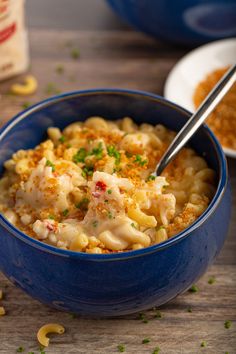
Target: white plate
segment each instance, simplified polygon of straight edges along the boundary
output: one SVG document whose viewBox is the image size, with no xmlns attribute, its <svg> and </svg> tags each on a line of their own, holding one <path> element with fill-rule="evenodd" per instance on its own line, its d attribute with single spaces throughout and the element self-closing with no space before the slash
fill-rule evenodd
<svg viewBox="0 0 236 354">
<path fill-rule="evenodd" d="M 205 76 L 214 70 L 229 65 L 236 63 L 236 38 L 231 39 L 226 39 L 213 42 L 202 46 L 192 51 L 183 57 L 174 67 L 169 74 L 166 81 L 164 89 L 164 95 L 167 99 L 176 103 L 193 112 L 195 110 L 192 99 L 194 91 L 198 83 L 205 78 Z M 236 150 L 227 148 L 223 148 L 226 155 L 236 158 Z"/>
</svg>

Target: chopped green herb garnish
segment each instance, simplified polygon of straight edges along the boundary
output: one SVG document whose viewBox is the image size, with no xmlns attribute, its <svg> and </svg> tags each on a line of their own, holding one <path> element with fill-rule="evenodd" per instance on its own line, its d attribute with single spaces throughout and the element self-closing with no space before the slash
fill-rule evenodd
<svg viewBox="0 0 236 354">
<path fill-rule="evenodd" d="M 153 354 L 159 354 L 160 352 L 160 347 L 155 347 L 152 353 Z"/>
<path fill-rule="evenodd" d="M 94 155 L 97 159 L 101 159 L 103 155 L 103 150 L 101 141 L 96 148 L 93 148 L 91 152 L 89 152 L 84 148 L 80 148 L 77 152 L 73 157 L 73 161 L 76 163 L 82 162 L 83 163 L 85 162 L 85 158 L 88 156 Z"/>
<path fill-rule="evenodd" d="M 88 144 L 92 144 L 92 143 L 94 140 L 94 138 L 87 138 L 87 140 Z"/>
<path fill-rule="evenodd" d="M 61 143 L 64 143 L 66 139 L 65 136 L 62 135 L 59 139 L 60 144 Z"/>
<path fill-rule="evenodd" d="M 201 347 L 207 347 L 207 342 L 206 341 L 202 341 L 201 343 Z"/>
<path fill-rule="evenodd" d="M 131 225 L 133 228 L 136 228 L 136 226 L 134 222 L 132 222 Z"/>
<path fill-rule="evenodd" d="M 90 177 L 93 173 L 93 167 L 90 167 L 92 168 L 88 170 L 88 168 L 86 169 L 88 177 L 89 175 Z"/>
<path fill-rule="evenodd" d="M 83 198 L 80 202 L 76 204 L 76 208 L 83 210 L 87 210 L 89 201 L 89 199 L 85 197 L 86 198 Z"/>
<path fill-rule="evenodd" d="M 63 65 L 59 65 L 56 67 L 56 71 L 59 75 L 60 74 L 64 73 L 64 66 Z"/>
<path fill-rule="evenodd" d="M 50 215 L 49 214 L 48 219 L 50 219 L 54 220 L 55 218 L 55 216 L 54 215 Z"/>
<path fill-rule="evenodd" d="M 92 224 L 94 228 L 97 227 L 98 223 L 99 222 L 95 220 L 95 221 L 92 222 Z"/>
<path fill-rule="evenodd" d="M 113 168 L 113 173 L 115 173 L 121 171 L 121 168 Z"/>
<path fill-rule="evenodd" d="M 224 326 L 227 330 L 228 329 L 232 326 L 232 321 L 228 320 L 224 322 Z"/>
<path fill-rule="evenodd" d="M 25 102 L 22 104 L 22 108 L 25 109 L 29 108 L 31 105 L 31 103 L 29 102 Z"/>
<path fill-rule="evenodd" d="M 187 310 L 189 313 L 192 313 L 192 308 L 190 307 L 188 307 Z"/>
<path fill-rule="evenodd" d="M 100 143 L 99 143 L 97 148 L 93 148 L 91 152 L 90 151 L 89 155 L 94 155 L 97 159 L 101 159 L 103 155 L 103 149 L 101 141 Z"/>
<path fill-rule="evenodd" d="M 92 166 L 84 166 L 82 169 L 82 176 L 85 178 L 87 178 L 87 176 L 92 176 L 94 169 L 94 167 Z"/>
<path fill-rule="evenodd" d="M 58 94 L 62 92 L 56 87 L 56 85 L 54 83 L 48 83 L 45 89 L 45 93 L 48 94 Z"/>
<path fill-rule="evenodd" d="M 113 218 L 112 214 L 109 210 L 108 212 L 108 218 L 111 219 Z"/>
<path fill-rule="evenodd" d="M 46 161 L 46 166 L 51 167 L 52 168 L 52 172 L 55 172 L 55 165 L 49 160 Z"/>
<path fill-rule="evenodd" d="M 142 160 L 142 157 L 140 155 L 136 155 L 134 162 L 139 164 L 140 166 L 144 166 L 147 162 L 147 160 Z"/>
<path fill-rule="evenodd" d="M 70 53 L 72 58 L 74 59 L 78 59 L 80 56 L 80 52 L 78 48 L 73 48 Z"/>
<path fill-rule="evenodd" d="M 163 317 L 162 313 L 158 310 L 157 309 L 154 317 L 159 319 L 162 318 L 163 318 Z"/>
<path fill-rule="evenodd" d="M 150 342 L 150 338 L 145 338 L 142 340 L 142 344 L 146 344 Z"/>
<path fill-rule="evenodd" d="M 109 146 L 107 146 L 107 152 L 110 157 L 114 157 L 115 159 L 115 163 L 118 164 L 120 163 L 120 158 L 121 154 L 120 153 L 116 148 L 115 146 L 111 145 Z"/>
<path fill-rule="evenodd" d="M 64 209 L 62 213 L 65 218 L 67 215 L 68 215 L 69 211 L 70 210 L 66 209 L 65 210 Z"/>
<path fill-rule="evenodd" d="M 119 344 L 117 347 L 118 351 L 121 352 L 125 352 L 125 346 L 123 344 Z"/>
<path fill-rule="evenodd" d="M 108 189 L 107 192 L 108 194 L 112 194 L 112 190 L 110 189 Z"/>
<path fill-rule="evenodd" d="M 20 353 L 25 351 L 24 347 L 21 346 L 17 348 L 16 352 Z"/>
<path fill-rule="evenodd" d="M 109 200 L 105 199 L 107 200 L 104 200 L 105 203 L 109 203 Z"/>
<path fill-rule="evenodd" d="M 155 180 L 156 176 L 152 175 L 148 176 L 148 177 L 146 181 L 151 181 Z"/>
<path fill-rule="evenodd" d="M 157 230 L 165 229 L 165 227 L 166 226 L 162 225 L 158 227 Z"/>
<path fill-rule="evenodd" d="M 210 277 L 208 280 L 208 284 L 210 284 L 210 285 L 214 284 L 216 280 L 214 276 Z"/>
<path fill-rule="evenodd" d="M 73 157 L 73 161 L 76 163 L 85 162 L 85 158 L 87 157 L 87 152 L 85 148 L 80 148 L 77 152 Z"/>
<path fill-rule="evenodd" d="M 125 153 L 126 157 L 130 158 L 131 157 L 134 155 L 130 153 L 132 152 L 126 151 Z"/>
<path fill-rule="evenodd" d="M 34 352 L 30 351 L 32 352 L 28 352 L 28 354 L 34 354 Z"/>
<path fill-rule="evenodd" d="M 194 283 L 189 290 L 189 292 L 195 293 L 199 291 L 199 289 Z"/>
</svg>

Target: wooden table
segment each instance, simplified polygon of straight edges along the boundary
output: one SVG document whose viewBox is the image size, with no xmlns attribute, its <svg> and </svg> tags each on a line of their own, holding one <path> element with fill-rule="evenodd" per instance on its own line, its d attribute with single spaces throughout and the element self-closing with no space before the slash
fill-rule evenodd
<svg viewBox="0 0 236 354">
<path fill-rule="evenodd" d="M 228 159 L 233 191 L 233 214 L 228 238 L 220 255 L 214 264 L 198 283 L 199 292 L 193 293 L 187 292 L 161 308 L 162 318 L 155 319 L 153 310 L 146 311 L 145 316 L 149 321 L 143 321 L 136 315 L 110 319 L 92 319 L 74 318 L 70 315 L 53 310 L 33 300 L 10 283 L 4 276 L 0 274 L 0 286 L 4 291 L 4 298 L 2 302 L 7 312 L 0 320 L 0 353 L 8 354 L 15 353 L 19 346 L 26 348 L 25 353 L 32 351 L 38 353 L 36 333 L 40 326 L 49 322 L 59 322 L 65 326 L 67 332 L 61 336 L 54 336 L 46 353 L 50 354 L 99 353 L 118 353 L 117 345 L 124 344 L 126 348 L 126 353 L 152 353 L 155 347 L 159 346 L 162 354 L 193 354 L 197 353 L 214 354 L 236 354 L 236 292 L 236 243 L 235 239 L 236 229 L 236 161 Z M 58 90 L 62 91 L 100 87 L 119 87 L 145 90 L 161 94 L 166 76 L 174 64 L 186 51 L 158 43 L 140 34 L 128 32 L 63 32 L 36 30 L 30 34 L 32 63 L 31 71 L 38 78 L 39 86 L 38 93 L 31 97 L 13 97 L 7 94 L 11 83 L 16 81 L 16 78 L 0 84 L 0 110 L 1 124 L 20 111 L 25 102 L 35 102 Z M 80 48 L 80 59 L 71 59 L 72 48 Z M 228 320 L 232 321 L 232 328 L 226 329 L 223 323 Z M 58 74 L 56 67 L 62 64 L 65 72 Z M 209 284 L 207 280 L 214 275 L 216 279 L 215 284 Z M 148 344 L 142 344 L 142 340 L 147 337 L 151 339 Z M 207 347 L 201 347 L 202 340 L 207 342 Z"/>
</svg>

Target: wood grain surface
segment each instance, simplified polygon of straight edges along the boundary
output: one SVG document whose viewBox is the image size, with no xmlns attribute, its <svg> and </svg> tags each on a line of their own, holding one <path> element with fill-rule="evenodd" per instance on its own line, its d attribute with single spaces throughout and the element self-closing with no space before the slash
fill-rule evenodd
<svg viewBox="0 0 236 354">
<path fill-rule="evenodd" d="M 144 317 L 149 321 L 144 321 L 136 314 L 120 318 L 104 319 L 89 319 L 77 317 L 51 309 L 33 300 L 10 283 L 4 276 L 0 274 L 0 287 L 4 292 L 2 303 L 7 311 L 6 315 L 0 318 L 0 354 L 15 354 L 19 345 L 25 348 L 24 353 L 33 352 L 40 353 L 35 333 L 41 325 L 50 322 L 58 322 L 66 327 L 65 335 L 53 335 L 49 347 L 44 350 L 48 354 L 68 354 L 83 353 L 90 354 L 97 353 L 101 354 L 118 353 L 118 344 L 125 344 L 125 353 L 153 353 L 156 346 L 160 348 L 160 354 L 217 354 L 236 354 L 236 183 L 236 160 L 228 160 L 232 186 L 233 204 L 232 218 L 228 237 L 224 247 L 214 264 L 198 283 L 199 291 L 195 293 L 187 292 L 161 308 L 162 318 L 156 319 L 154 309 L 145 312 Z M 118 87 L 145 90 L 161 94 L 166 76 L 176 62 L 186 51 L 156 42 L 140 34 L 131 32 L 88 32 L 33 30 L 30 34 L 32 64 L 30 70 L 39 80 L 39 88 L 36 94 L 31 97 L 16 97 L 9 95 L 9 86 L 21 77 L 6 81 L 0 84 L 0 120 L 1 124 L 20 111 L 25 103 L 32 103 L 47 97 L 55 91 L 63 91 L 101 87 Z M 76 59 L 71 58 L 71 51 L 76 48 L 80 49 L 80 57 Z M 232 321 L 232 327 L 226 330 L 224 323 L 228 320 Z M 56 71 L 58 65 L 63 66 L 64 72 L 60 74 Z M 208 281 L 213 275 L 216 283 L 209 285 Z M 150 343 L 142 344 L 143 338 L 150 338 Z M 200 347 L 203 341 L 207 342 L 207 347 Z"/>
</svg>

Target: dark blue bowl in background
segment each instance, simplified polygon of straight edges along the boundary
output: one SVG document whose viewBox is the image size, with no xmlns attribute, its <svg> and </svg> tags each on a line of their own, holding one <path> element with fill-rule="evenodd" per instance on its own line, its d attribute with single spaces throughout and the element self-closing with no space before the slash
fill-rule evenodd
<svg viewBox="0 0 236 354">
<path fill-rule="evenodd" d="M 178 0 L 107 0 L 115 12 L 123 19 L 137 29 L 157 38 L 175 43 L 191 46 L 200 45 L 210 41 L 236 36 L 236 0 L 187 0 L 189 1 Z"/>
<path fill-rule="evenodd" d="M 43 303 L 58 309 L 86 315 L 109 316 L 128 314 L 165 303 L 184 291 L 203 274 L 222 248 L 227 232 L 230 216 L 230 190 L 228 184 L 226 160 L 219 144 L 210 130 L 205 126 L 200 128 L 191 142 L 192 147 L 205 157 L 209 164 L 217 172 L 217 190 L 214 198 L 207 209 L 196 222 L 179 234 L 163 243 L 140 250 L 107 255 L 99 255 L 73 252 L 59 249 L 40 242 L 29 237 L 10 224 L 4 217 L 0 214 L 0 270 L 16 285 L 20 287 L 27 293 Z M 50 126 L 57 126 L 63 128 L 74 121 L 83 120 L 90 116 L 99 115 L 109 119 L 117 119 L 128 115 L 138 123 L 147 122 L 153 124 L 161 123 L 174 130 L 178 131 L 184 124 L 190 113 L 158 96 L 141 92 L 110 89 L 98 89 L 94 90 L 68 93 L 46 100 L 19 114 L 0 130 L 0 166 L 2 171 L 3 162 L 16 150 L 32 148 L 46 137 L 46 129 Z"/>
</svg>

